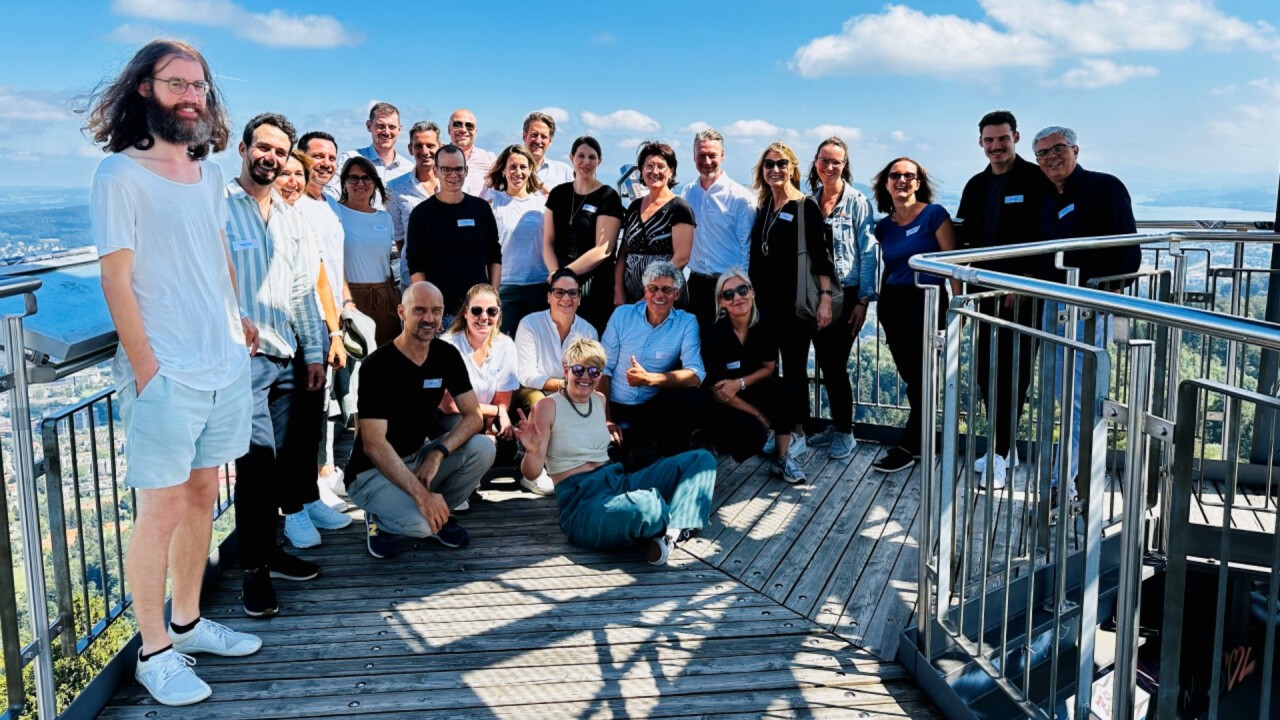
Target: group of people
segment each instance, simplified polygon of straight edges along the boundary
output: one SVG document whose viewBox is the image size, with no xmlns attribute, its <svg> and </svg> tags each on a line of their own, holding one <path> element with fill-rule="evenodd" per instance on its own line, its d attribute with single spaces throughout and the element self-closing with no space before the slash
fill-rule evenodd
<svg viewBox="0 0 1280 720">
<path fill-rule="evenodd" d="M 87 127 L 108 153 L 93 178 L 91 212 L 105 295 L 120 341 L 114 369 L 129 456 L 126 482 L 138 491 L 137 518 L 125 565 L 143 640 L 135 675 L 160 703 L 197 703 L 211 692 L 190 667 L 189 653 L 250 654 L 262 641 L 201 617 L 198 603 L 219 465 L 236 461 L 236 519 L 246 614 L 266 618 L 280 611 L 272 580 L 308 580 L 321 568 L 282 549 L 275 534 L 282 513 L 288 543 L 305 548 L 321 543 L 319 531 L 348 525 L 342 493 L 364 511 L 368 552 L 378 559 L 396 555 L 400 536 L 428 537 L 450 548 L 470 542 L 457 517 L 498 458 L 514 467 L 524 489 L 555 498 L 567 540 L 588 549 L 639 545 L 655 565 L 708 520 L 717 470 L 712 448 L 740 460 L 763 451 L 782 480 L 802 483 L 808 449 L 825 446 L 832 459 L 848 458 L 856 448 L 848 357 L 872 303 L 882 299 L 879 317 L 912 408 L 902 439 L 872 465 L 883 473 L 909 469 L 919 451 L 923 289 L 907 261 L 916 254 L 954 248 L 1134 231 L 1127 193 L 1117 179 L 1078 168 L 1075 133 L 1048 127 L 1034 139 L 1038 168 L 1016 156 L 1017 121 L 1004 110 L 984 116 L 978 129 L 990 166 L 966 185 L 958 232 L 919 162 L 905 157 L 889 161 L 872 181 L 878 223 L 867 198 L 853 186 L 848 145 L 836 136 L 821 142 L 809 166 L 807 194 L 801 187 L 801 161 L 786 143 L 772 142 L 758 157 L 750 190 L 724 174 L 724 138 L 709 128 L 694 136 L 695 181 L 678 184 L 676 153 L 664 142 L 645 142 L 636 159 L 646 193 L 626 208 L 617 192 L 596 178 L 602 147 L 589 135 L 572 142 L 568 164 L 547 158 L 557 128 L 553 117 L 531 112 L 519 143 L 495 154 L 475 146 L 477 119 L 468 109 L 450 115 L 445 143 L 435 122 L 418 122 L 408 129 L 410 160 L 397 152 L 401 118 L 395 106 L 379 102 L 369 113 L 370 146 L 340 154 L 335 138 L 321 130 L 298 135 L 286 117 L 268 112 L 250 119 L 239 136 L 240 173 L 228 183 L 207 156 L 232 142 L 227 115 L 205 59 L 189 44 L 165 40 L 149 43 L 96 95 Z M 1012 407 L 1026 396 L 1021 386 L 988 410 L 998 440 L 983 462 L 1002 483 L 1009 461 Z M 805 434 L 811 347 L 830 402 L 833 423 L 821 432 Z M 355 424 L 355 443 L 344 469 L 335 457 L 331 411 Z M 375 326 L 359 362 L 348 354 L 344 329 L 361 313 Z M 1137 262 L 1125 256 L 1072 258 L 1088 277 L 1110 275 Z M 1029 327 L 1043 322 L 1015 302 L 991 309 Z M 997 356 L 980 362 L 1012 365 L 1012 344 L 1002 337 Z M 173 617 L 164 623 L 165 577 L 172 577 Z M 1044 267 L 1017 266 L 1008 271 L 1042 275 Z"/>
</svg>

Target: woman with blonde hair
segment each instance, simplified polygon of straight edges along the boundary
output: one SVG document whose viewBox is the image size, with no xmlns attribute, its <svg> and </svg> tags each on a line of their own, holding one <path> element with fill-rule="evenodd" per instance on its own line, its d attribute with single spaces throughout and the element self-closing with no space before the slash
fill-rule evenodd
<svg viewBox="0 0 1280 720">
<path fill-rule="evenodd" d="M 525 316 L 543 308 L 547 289 L 547 269 L 543 256 L 543 229 L 546 201 L 542 184 L 535 171 L 535 161 L 529 150 L 522 145 L 510 145 L 497 157 L 492 172 L 486 177 L 486 188 L 482 196 L 490 202 L 497 226 L 502 253 L 502 280 L 499 292 L 502 306 L 502 333 L 513 334 Z"/>
<path fill-rule="evenodd" d="M 462 357 L 484 420 L 484 433 L 496 441 L 514 440 L 514 429 L 509 412 L 512 395 L 519 385 L 516 369 L 517 351 L 513 340 L 499 331 L 502 307 L 498 291 L 485 282 L 471 286 L 467 293 L 461 309 L 442 339 L 452 344 Z M 459 412 L 447 392 L 440 406 L 447 413 Z"/>
<path fill-rule="evenodd" d="M 762 321 L 771 325 L 777 338 L 781 360 L 782 383 L 794 425 L 789 449 L 791 457 L 801 460 L 807 450 L 802 422 L 808 414 L 808 356 L 814 334 L 832 323 L 832 297 L 837 287 L 832 256 L 832 236 L 817 204 L 800 190 L 800 173 L 795 152 L 783 142 L 774 142 L 765 149 L 755 167 L 753 187 L 758 191 L 759 209 L 751 235 L 751 279 Z M 815 323 L 801 320 L 796 312 L 798 255 L 802 241 L 821 291 Z M 766 441 L 765 453 L 773 452 L 774 443 Z"/>
</svg>

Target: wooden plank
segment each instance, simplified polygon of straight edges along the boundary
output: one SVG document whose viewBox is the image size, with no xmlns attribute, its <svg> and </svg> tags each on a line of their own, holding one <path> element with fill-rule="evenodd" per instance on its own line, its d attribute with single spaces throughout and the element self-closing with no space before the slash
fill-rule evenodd
<svg viewBox="0 0 1280 720">
<path fill-rule="evenodd" d="M 919 535 L 921 528 L 921 513 L 917 512 L 914 516 L 901 549 L 881 595 L 868 618 L 859 624 L 856 617 L 842 616 L 834 631 L 861 647 L 887 660 L 893 660 L 896 656 L 900 636 L 915 613 L 918 597 L 919 549 Z M 860 630 L 860 640 L 855 640 L 853 636 L 845 633 L 846 617 L 852 625 Z"/>
<path fill-rule="evenodd" d="M 772 497 L 781 491 L 782 481 L 774 478 L 768 469 L 767 463 L 762 463 L 730 494 L 716 508 L 711 515 L 707 524 L 700 533 L 701 545 L 710 549 L 710 553 L 702 556 L 712 564 L 716 564 L 712 557 L 719 548 L 719 538 L 728 530 L 732 538 L 731 529 L 740 525 L 745 519 L 744 513 L 750 513 L 753 507 L 758 515 L 762 502 L 771 501 Z M 758 499 L 759 494 L 767 498 L 763 501 Z"/>
</svg>

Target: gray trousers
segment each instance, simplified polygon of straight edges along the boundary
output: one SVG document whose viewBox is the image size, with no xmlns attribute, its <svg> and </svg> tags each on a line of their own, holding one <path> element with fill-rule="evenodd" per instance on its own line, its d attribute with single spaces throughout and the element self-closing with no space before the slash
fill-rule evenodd
<svg viewBox="0 0 1280 720">
<path fill-rule="evenodd" d="M 359 474 L 347 489 L 349 499 L 373 518 L 380 528 L 392 534 L 416 537 L 428 537 L 432 535 L 429 524 L 411 497 L 375 468 Z M 495 443 L 478 433 L 451 453 L 441 463 L 429 490 L 443 496 L 449 508 L 456 507 L 469 497 L 479 485 L 483 476 L 492 466 L 495 456 Z M 442 417 L 433 430 L 432 437 L 441 438 L 462 418 L 458 415 L 447 415 Z M 434 445 L 434 440 L 424 444 L 417 452 L 403 458 L 407 467 L 414 470 Z"/>
</svg>

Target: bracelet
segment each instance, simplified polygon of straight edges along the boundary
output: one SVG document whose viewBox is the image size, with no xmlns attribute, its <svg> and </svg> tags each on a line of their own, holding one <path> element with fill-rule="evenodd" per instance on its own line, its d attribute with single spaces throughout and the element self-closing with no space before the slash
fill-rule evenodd
<svg viewBox="0 0 1280 720">
<path fill-rule="evenodd" d="M 740 386 L 740 392 L 746 390 L 747 386 L 745 382 L 745 378 L 739 378 Z"/>
<path fill-rule="evenodd" d="M 329 333 L 329 338 L 334 339 L 342 337 L 342 331 L 334 331 Z"/>
<path fill-rule="evenodd" d="M 835 291 L 831 289 L 820 289 L 819 292 L 820 295 L 824 295 L 830 297 L 834 297 Z"/>
<path fill-rule="evenodd" d="M 442 455 L 442 460 L 449 458 L 450 453 L 449 449 L 442 442 L 435 445 L 433 449 L 440 451 Z"/>
</svg>

